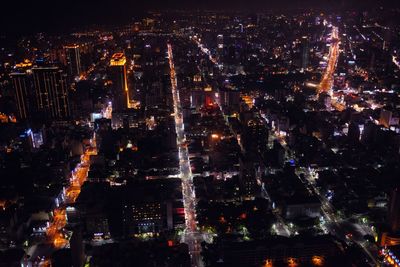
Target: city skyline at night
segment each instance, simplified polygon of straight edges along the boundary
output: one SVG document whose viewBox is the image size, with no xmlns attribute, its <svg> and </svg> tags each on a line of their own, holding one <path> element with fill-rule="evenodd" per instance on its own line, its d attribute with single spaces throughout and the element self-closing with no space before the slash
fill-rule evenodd
<svg viewBox="0 0 400 267">
<path fill-rule="evenodd" d="M 146 1 L 107 0 L 78 2 L 74 0 L 63 5 L 49 1 L 5 2 L 0 31 L 0 266 L 45 267 L 83 267 L 134 266 L 147 267 L 274 267 L 279 266 L 400 267 L 400 5 L 392 1 L 239 1 Z"/>
</svg>

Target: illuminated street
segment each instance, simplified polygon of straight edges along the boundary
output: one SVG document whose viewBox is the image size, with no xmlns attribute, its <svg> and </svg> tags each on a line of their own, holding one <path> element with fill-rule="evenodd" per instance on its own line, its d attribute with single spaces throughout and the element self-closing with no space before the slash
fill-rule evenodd
<svg viewBox="0 0 400 267">
<path fill-rule="evenodd" d="M 80 192 L 80 188 L 87 178 L 90 160 L 90 156 L 96 154 L 96 146 L 95 139 L 91 139 L 91 147 L 87 149 L 81 157 L 81 161 L 78 165 L 76 169 L 71 173 L 71 179 L 70 184 L 65 190 L 65 202 L 67 203 L 62 203 L 61 206 L 53 210 L 53 219 L 48 228 L 46 232 L 48 241 L 52 243 L 56 249 L 67 247 L 69 243 L 65 229 L 64 229 L 67 223 L 66 216 L 66 205 L 74 203 Z"/>
<path fill-rule="evenodd" d="M 323 75 L 323 77 L 318 87 L 318 94 L 323 92 L 330 93 L 331 95 L 331 90 L 333 85 L 334 79 L 334 74 L 336 70 L 337 63 L 339 55 L 339 42 L 340 44 L 338 29 L 337 27 L 332 27 L 331 40 L 328 58 L 328 61 L 326 69 Z"/>
<path fill-rule="evenodd" d="M 179 149 L 180 175 L 182 182 L 182 191 L 185 214 L 186 227 L 183 236 L 183 242 L 187 243 L 189 247 L 189 251 L 191 258 L 192 267 L 202 267 L 203 265 L 201 254 L 201 249 L 202 235 L 198 232 L 196 217 L 196 205 L 195 194 L 193 190 L 193 184 L 189 158 L 183 124 L 183 116 L 181 108 L 179 92 L 173 57 L 172 44 L 167 44 L 170 70 L 171 84 L 174 106 L 175 125 L 177 137 L 177 144 Z"/>
</svg>

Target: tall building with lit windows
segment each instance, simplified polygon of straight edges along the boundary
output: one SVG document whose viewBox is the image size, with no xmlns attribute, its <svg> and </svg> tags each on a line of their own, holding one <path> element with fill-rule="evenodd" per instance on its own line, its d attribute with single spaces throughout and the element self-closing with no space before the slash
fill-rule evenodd
<svg viewBox="0 0 400 267">
<path fill-rule="evenodd" d="M 110 61 L 110 68 L 112 84 L 113 101 L 112 102 L 113 110 L 117 111 L 121 111 L 130 108 L 129 101 L 129 94 L 127 82 L 126 58 L 123 53 L 115 53 L 112 57 Z"/>
<path fill-rule="evenodd" d="M 80 75 L 80 74 L 82 70 L 81 68 L 80 51 L 79 45 L 72 45 L 68 46 L 64 46 L 64 47 L 66 62 L 68 70 L 68 74 L 70 77 L 72 79 Z"/>
<path fill-rule="evenodd" d="M 308 68 L 309 64 L 309 57 L 310 51 L 309 53 L 310 46 L 310 42 L 308 37 L 307 36 L 303 36 L 301 40 L 301 68 L 304 70 Z"/>
<path fill-rule="evenodd" d="M 68 96 L 68 89 L 66 77 L 62 70 L 57 67 L 36 67 L 32 69 L 33 75 L 33 81 L 35 93 L 36 103 L 36 107 L 38 112 L 43 118 L 50 119 L 67 119 L 70 115 L 70 110 Z"/>
<path fill-rule="evenodd" d="M 23 72 L 16 72 L 11 74 L 11 79 L 13 87 L 13 94 L 16 107 L 17 114 L 16 115 L 19 121 L 27 120 L 31 115 L 32 109 L 32 104 L 30 100 L 30 94 L 32 93 L 32 89 L 30 81 L 27 73 Z"/>
<path fill-rule="evenodd" d="M 15 71 L 10 74 L 12 86 L 12 96 L 13 96 L 16 109 L 15 110 L 15 115 L 19 121 L 24 121 L 31 118 L 34 112 L 34 91 L 32 85 L 32 72 L 31 70 L 32 66 L 32 62 L 27 59 L 26 58 L 23 62 L 15 64 Z"/>
</svg>

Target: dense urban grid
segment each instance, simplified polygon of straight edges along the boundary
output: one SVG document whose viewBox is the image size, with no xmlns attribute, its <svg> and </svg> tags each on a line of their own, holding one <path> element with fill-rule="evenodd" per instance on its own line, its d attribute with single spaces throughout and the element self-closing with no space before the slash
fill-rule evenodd
<svg viewBox="0 0 400 267">
<path fill-rule="evenodd" d="M 75 266 L 223 267 L 228 266 L 258 267 L 287 266 L 400 266 L 400 9 L 381 8 L 375 10 L 330 12 L 316 10 L 268 12 L 175 11 L 149 12 L 124 25 L 86 27 L 69 33 L 37 33 L 16 38 L 0 37 L 0 266 Z"/>
</svg>

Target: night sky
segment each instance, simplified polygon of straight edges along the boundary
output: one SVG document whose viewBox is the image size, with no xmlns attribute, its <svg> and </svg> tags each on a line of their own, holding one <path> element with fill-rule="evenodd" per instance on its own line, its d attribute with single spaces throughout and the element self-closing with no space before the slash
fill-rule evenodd
<svg viewBox="0 0 400 267">
<path fill-rule="evenodd" d="M 193 10 L 212 9 L 227 11 L 233 10 L 233 9 L 250 12 L 263 10 L 266 11 L 277 9 L 281 9 L 288 10 L 307 7 L 312 8 L 334 9 L 341 8 L 362 8 L 368 5 L 392 5 L 396 2 L 400 1 L 384 0 L 282 0 L 278 1 L 274 0 L 248 0 L 244 1 L 236 0 L 148 0 L 139 1 L 135 0 L 61 0 L 57 1 L 43 0 L 30 1 L 26 0 L 19 1 L 13 0 L 2 1 L 0 15 L 0 33 L 13 34 L 17 35 L 41 31 L 46 31 L 58 33 L 85 25 L 99 24 L 104 25 L 114 25 L 120 23 L 129 22 L 133 16 L 140 16 L 145 10 L 189 9 Z"/>
</svg>

